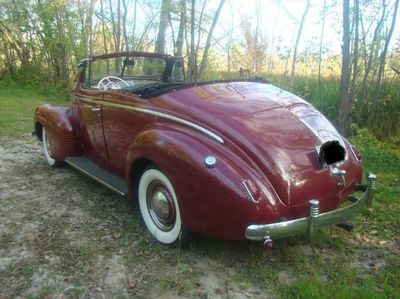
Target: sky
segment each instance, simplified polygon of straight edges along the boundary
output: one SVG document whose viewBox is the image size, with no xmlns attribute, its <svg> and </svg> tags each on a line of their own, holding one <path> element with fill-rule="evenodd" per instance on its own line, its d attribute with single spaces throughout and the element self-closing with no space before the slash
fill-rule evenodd
<svg viewBox="0 0 400 299">
<path fill-rule="evenodd" d="M 233 27 L 238 26 L 246 18 L 256 18 L 256 12 L 259 11 L 260 25 L 264 37 L 275 47 L 279 46 L 280 48 L 289 47 L 293 44 L 295 38 L 298 30 L 300 21 L 306 5 L 306 0 L 228 0 L 221 14 L 219 26 L 216 30 L 216 36 L 220 35 L 229 28 L 232 16 L 233 16 Z M 342 17 L 342 1 L 326 0 L 329 7 L 326 19 L 324 34 L 324 49 L 327 53 L 334 54 L 340 54 L 341 49 L 342 29 L 341 19 Z M 321 14 L 323 7 L 323 0 L 311 0 L 311 5 L 304 26 L 303 32 L 299 46 L 300 53 L 308 48 L 318 49 L 321 32 Z M 391 47 L 395 45 L 396 37 L 400 37 L 400 21 L 397 22 L 392 40 Z M 240 27 L 236 27 L 235 34 L 239 38 L 241 31 Z M 281 40 L 272 43 L 273 37 L 277 38 L 281 36 Z M 388 0 L 390 8 L 394 5 L 394 0 Z M 220 1 L 213 1 L 212 5 L 217 6 Z M 374 0 L 378 6 L 381 0 Z M 366 11 L 365 14 L 370 13 L 370 11 Z M 211 5 L 209 9 L 213 9 Z"/>
<path fill-rule="evenodd" d="M 275 53 L 279 47 L 280 53 L 287 52 L 293 46 L 307 0 L 226 0 L 214 33 L 214 40 L 218 40 L 214 50 L 225 53 L 230 29 L 233 28 L 233 43 L 239 43 L 243 41 L 243 31 L 241 25 L 245 20 L 253 20 L 253 26 L 259 11 L 260 29 L 261 35 L 268 45 L 267 49 Z M 340 55 L 341 51 L 342 35 L 342 0 L 327 0 L 328 9 L 325 24 L 323 47 L 323 55 Z M 310 8 L 305 22 L 298 49 L 299 53 L 306 51 L 317 53 L 319 49 L 321 30 L 321 16 L 324 0 L 311 0 Z M 142 6 L 138 5 L 138 13 L 137 32 L 144 31 L 154 11 L 158 11 L 162 0 L 149 2 L 153 3 L 152 12 L 144 10 Z M 207 0 L 205 12 L 212 17 L 221 0 Z M 390 49 L 396 45 L 396 38 L 400 38 L 400 20 L 397 20 L 395 30 L 391 42 Z M 203 0 L 196 0 L 196 7 L 197 13 L 201 11 Z M 366 10 L 362 12 L 364 16 L 369 15 L 373 17 L 378 15 Z M 372 4 L 379 6 L 382 0 L 369 0 Z M 167 33 L 167 39 L 172 40 L 172 34 L 170 29 Z M 395 0 L 386 0 L 392 9 Z M 133 9 L 129 9 L 129 19 L 132 19 Z M 167 50 L 170 55 L 174 51 L 170 46 Z M 150 33 L 156 38 L 157 31 Z M 154 21 L 157 27 L 158 17 Z M 176 35 L 179 28 L 175 28 Z M 177 21 L 174 26 L 179 26 Z M 202 37 L 204 43 L 205 34 Z"/>
</svg>

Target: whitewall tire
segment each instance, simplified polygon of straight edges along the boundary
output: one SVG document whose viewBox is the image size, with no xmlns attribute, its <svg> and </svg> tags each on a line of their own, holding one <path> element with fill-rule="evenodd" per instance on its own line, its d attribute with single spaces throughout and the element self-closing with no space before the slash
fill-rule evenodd
<svg viewBox="0 0 400 299">
<path fill-rule="evenodd" d="M 42 143 L 45 156 L 47 162 L 51 167 L 55 167 L 58 165 L 58 161 L 53 158 L 52 157 L 50 146 L 49 137 L 44 127 L 42 129 Z"/>
<path fill-rule="evenodd" d="M 141 176 L 138 188 L 138 197 L 141 214 L 147 228 L 154 238 L 163 244 L 172 245 L 176 245 L 182 241 L 182 237 L 183 231 L 178 202 L 173 186 L 167 177 L 160 170 L 153 168 L 149 168 Z"/>
</svg>

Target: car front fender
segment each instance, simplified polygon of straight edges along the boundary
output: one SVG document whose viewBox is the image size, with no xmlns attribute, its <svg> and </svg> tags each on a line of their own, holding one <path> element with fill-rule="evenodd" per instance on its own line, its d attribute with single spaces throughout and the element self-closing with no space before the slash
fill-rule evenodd
<svg viewBox="0 0 400 299">
<path fill-rule="evenodd" d="M 63 160 L 67 156 L 74 156 L 82 154 L 82 149 L 76 136 L 75 136 L 73 127 L 70 120 L 70 110 L 66 107 L 62 107 L 45 104 L 36 109 L 34 118 L 36 133 L 37 137 L 41 140 L 42 133 L 41 131 L 43 127 L 48 135 L 52 156 L 57 160 Z"/>
</svg>

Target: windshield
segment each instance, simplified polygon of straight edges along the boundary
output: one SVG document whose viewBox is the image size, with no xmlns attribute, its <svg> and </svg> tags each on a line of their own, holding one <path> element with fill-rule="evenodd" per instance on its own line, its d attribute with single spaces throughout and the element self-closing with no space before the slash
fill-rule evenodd
<svg viewBox="0 0 400 299">
<path fill-rule="evenodd" d="M 106 76 L 116 76 L 121 78 L 132 79 L 136 78 L 159 81 L 162 77 L 165 69 L 166 64 L 165 60 L 159 58 L 139 57 L 120 57 L 116 58 L 105 59 L 94 61 L 90 63 L 90 81 L 96 81 Z"/>
</svg>

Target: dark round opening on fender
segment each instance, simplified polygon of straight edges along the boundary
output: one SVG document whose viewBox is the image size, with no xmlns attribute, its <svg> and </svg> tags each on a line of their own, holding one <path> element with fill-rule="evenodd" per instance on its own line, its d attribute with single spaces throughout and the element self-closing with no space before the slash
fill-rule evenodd
<svg viewBox="0 0 400 299">
<path fill-rule="evenodd" d="M 322 144 L 320 148 L 319 154 L 319 158 L 322 165 L 330 165 L 341 161 L 345 159 L 345 152 L 346 154 L 344 147 L 340 145 L 339 141 L 335 140 L 336 141 L 328 141 Z"/>
</svg>

